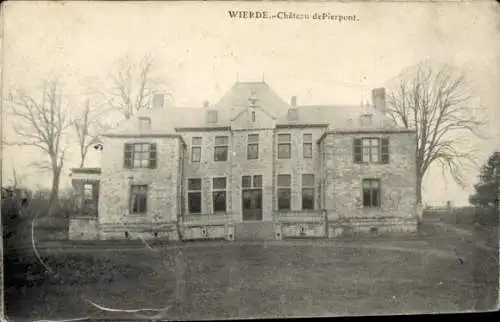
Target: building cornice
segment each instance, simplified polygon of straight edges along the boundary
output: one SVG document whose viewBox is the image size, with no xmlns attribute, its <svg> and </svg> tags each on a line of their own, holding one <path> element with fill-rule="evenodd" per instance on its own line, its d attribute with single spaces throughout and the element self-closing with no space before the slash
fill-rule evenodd
<svg viewBox="0 0 500 322">
<path fill-rule="evenodd" d="M 290 123 L 292 124 L 276 124 L 276 129 L 291 128 L 326 128 L 330 125 L 327 123 L 321 123 L 309 124 L 305 123 L 297 124 Z"/>
<path fill-rule="evenodd" d="M 319 143 L 323 140 L 326 135 L 333 134 L 350 134 L 354 135 L 361 134 L 359 135 L 366 134 L 397 134 L 412 133 L 416 133 L 416 130 L 403 128 L 401 129 L 358 129 L 354 130 L 350 129 L 342 130 L 343 129 L 331 130 L 325 131 L 322 135 L 317 141 Z"/>
<path fill-rule="evenodd" d="M 228 126 L 221 126 L 213 127 L 208 126 L 206 127 L 189 127 L 175 128 L 175 131 L 178 132 L 200 132 L 219 131 L 230 131 L 232 127 Z"/>
<path fill-rule="evenodd" d="M 112 138 L 133 139 L 138 139 L 159 138 L 176 138 L 180 140 L 185 147 L 187 145 L 186 144 L 183 138 L 180 134 L 164 133 L 138 133 L 132 134 L 108 133 L 101 136 L 106 137 Z"/>
</svg>

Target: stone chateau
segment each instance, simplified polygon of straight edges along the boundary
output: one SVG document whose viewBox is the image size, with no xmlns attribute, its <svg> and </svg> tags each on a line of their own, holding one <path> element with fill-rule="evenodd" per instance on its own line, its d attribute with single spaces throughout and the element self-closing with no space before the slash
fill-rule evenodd
<svg viewBox="0 0 500 322">
<path fill-rule="evenodd" d="M 165 240 L 216 239 L 281 239 L 297 237 L 315 237 L 332 238 L 358 233 L 415 232 L 419 218 L 416 200 L 416 132 L 398 126 L 385 114 L 386 102 L 384 88 L 372 89 L 372 105 L 354 106 L 320 105 L 300 106 L 294 96 L 288 102 L 279 97 L 266 82 L 238 82 L 215 104 L 192 108 L 165 106 L 163 95 L 156 95 L 149 110 L 142 111 L 102 136 L 102 160 L 100 168 L 72 169 L 72 181 L 79 198 L 77 213 L 70 222 L 70 237 L 76 239 L 160 239 Z"/>
</svg>

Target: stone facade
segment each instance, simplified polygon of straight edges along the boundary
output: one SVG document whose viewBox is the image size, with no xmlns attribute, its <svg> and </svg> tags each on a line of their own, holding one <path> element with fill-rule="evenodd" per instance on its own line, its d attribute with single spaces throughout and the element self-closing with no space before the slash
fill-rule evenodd
<svg viewBox="0 0 500 322">
<path fill-rule="evenodd" d="M 158 108 L 138 117 L 139 121 L 146 119 L 152 124 L 147 130 L 137 129 L 137 119 L 132 119 L 116 131 L 103 136 L 103 154 L 100 178 L 99 218 L 98 222 L 100 238 L 131 238 L 200 239 L 223 238 L 231 240 L 243 236 L 250 238 L 325 237 L 337 237 L 352 231 L 382 232 L 387 231 L 415 231 L 417 226 L 415 132 L 394 126 L 383 113 L 384 107 L 337 107 L 333 106 L 295 107 L 296 99 L 289 105 L 280 100 L 265 83 L 238 84 L 212 108 L 167 110 Z M 354 140 L 368 137 L 389 140 L 389 158 L 387 163 L 354 163 Z M 262 219 L 244 219 L 242 205 L 242 176 L 256 176 L 262 177 Z M 124 166 L 124 150 L 127 143 L 156 143 L 156 167 L 131 169 Z M 147 184 L 147 212 L 139 215 L 130 213 L 130 186 Z M 380 205 L 367 207 L 363 206 L 363 179 L 380 179 Z M 226 213 L 215 213 L 213 205 L 213 178 L 226 177 Z M 188 210 L 188 179 L 201 179 L 201 213 L 190 214 Z M 290 210 L 278 211 L 277 179 L 279 175 L 290 175 Z M 314 209 L 302 210 L 303 175 L 314 175 Z M 278 159 L 278 137 L 281 133 L 290 135 L 291 158 Z M 214 161 L 216 137 L 227 136 L 228 154 L 226 161 Z M 247 153 L 248 135 L 258 135 L 258 158 L 249 160 Z M 199 162 L 192 162 L 193 138 L 201 138 L 201 156 Z M 303 153 L 304 135 L 308 137 L 312 145 L 312 155 L 306 158 Z M 243 95 L 250 95 L 250 103 L 247 107 L 243 105 L 246 99 Z M 378 89 L 375 94 L 379 95 L 384 92 Z M 378 97 L 375 104 L 381 104 Z"/>
<path fill-rule="evenodd" d="M 102 196 L 99 203 L 99 223 L 100 235 L 101 239 L 118 238 L 124 238 L 125 232 L 134 234 L 141 238 L 148 239 L 154 234 L 173 239 L 177 239 L 175 225 L 181 213 L 180 202 L 180 193 L 182 170 L 180 166 L 184 142 L 180 136 L 166 136 L 126 137 L 122 136 L 114 137 L 104 137 L 103 143 L 106 147 L 106 156 L 102 157 L 101 170 L 100 191 Z M 156 169 L 143 168 L 131 169 L 124 168 L 124 143 L 156 143 L 157 149 L 157 161 L 158 165 Z M 148 189 L 147 204 L 147 214 L 129 214 L 130 185 L 147 185 Z"/>
</svg>

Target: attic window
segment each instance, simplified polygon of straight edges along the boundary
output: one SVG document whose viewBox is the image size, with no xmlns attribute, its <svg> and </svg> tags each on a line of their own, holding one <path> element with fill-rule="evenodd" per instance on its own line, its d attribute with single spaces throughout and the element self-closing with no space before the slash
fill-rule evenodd
<svg viewBox="0 0 500 322">
<path fill-rule="evenodd" d="M 151 128 L 151 119 L 148 117 L 143 117 L 139 118 L 139 126 L 140 130 L 147 130 Z"/>
<path fill-rule="evenodd" d="M 252 111 L 251 114 L 252 118 L 252 122 L 255 122 L 256 118 L 256 116 L 255 111 Z"/>
<path fill-rule="evenodd" d="M 207 119 L 208 123 L 212 123 L 212 124 L 217 122 L 217 111 L 213 110 L 209 110 L 211 111 L 207 111 Z"/>
<path fill-rule="evenodd" d="M 288 111 L 288 120 L 291 121 L 296 121 L 298 118 L 298 113 L 297 108 L 290 108 Z"/>
<path fill-rule="evenodd" d="M 372 114 L 363 114 L 365 115 L 361 115 L 360 120 L 361 126 L 368 126 L 372 125 Z"/>
</svg>

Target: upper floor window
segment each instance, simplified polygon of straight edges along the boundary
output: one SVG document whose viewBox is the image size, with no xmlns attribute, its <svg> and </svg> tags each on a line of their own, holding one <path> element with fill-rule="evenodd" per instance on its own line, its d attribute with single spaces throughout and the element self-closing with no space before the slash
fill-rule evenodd
<svg viewBox="0 0 500 322">
<path fill-rule="evenodd" d="M 291 135 L 289 134 L 278 134 L 278 158 L 281 159 L 290 159 L 291 155 Z"/>
<path fill-rule="evenodd" d="M 312 134 L 303 134 L 303 158 L 312 158 L 312 145 L 313 147 L 312 138 Z"/>
<path fill-rule="evenodd" d="M 188 210 L 189 213 L 201 213 L 202 207 L 202 180 L 198 178 L 194 178 L 192 179 L 188 179 L 187 190 L 188 190 L 187 194 Z"/>
<path fill-rule="evenodd" d="M 221 177 L 219 178 L 213 178 L 213 198 L 212 196 L 213 204 L 213 212 L 226 212 L 227 196 L 226 188 L 227 183 L 225 177 Z"/>
<path fill-rule="evenodd" d="M 191 157 L 191 162 L 194 163 L 199 163 L 201 160 L 202 142 L 202 138 L 200 137 L 194 137 L 192 138 Z"/>
<path fill-rule="evenodd" d="M 228 157 L 228 137 L 226 136 L 217 136 L 215 138 L 214 157 L 214 161 L 227 161 Z"/>
<path fill-rule="evenodd" d="M 389 138 L 362 138 L 360 139 L 354 139 L 354 163 L 381 163 L 385 164 L 389 163 Z"/>
<path fill-rule="evenodd" d="M 147 212 L 147 205 L 148 185 L 131 185 L 130 190 L 130 201 L 129 205 L 130 205 L 129 211 L 133 214 L 139 214 Z"/>
<path fill-rule="evenodd" d="M 124 168 L 156 168 L 157 162 L 156 143 L 126 143 L 124 150 Z"/>
<path fill-rule="evenodd" d="M 255 122 L 256 120 L 256 115 L 255 111 L 252 111 L 251 114 L 252 122 Z"/>
<path fill-rule="evenodd" d="M 291 208 L 291 176 L 289 175 L 278 175 L 277 179 L 277 183 L 278 189 L 277 187 L 278 203 L 278 210 L 290 210 Z"/>
<path fill-rule="evenodd" d="M 249 134 L 247 138 L 247 159 L 258 159 L 259 157 L 259 135 L 257 134 Z"/>
<path fill-rule="evenodd" d="M 148 117 L 140 117 L 139 120 L 139 126 L 140 130 L 146 130 L 150 129 L 151 125 L 151 119 Z"/>
<path fill-rule="evenodd" d="M 305 210 L 313 210 L 314 208 L 315 192 L 315 179 L 313 174 L 303 174 L 302 177 L 302 209 Z"/>
<path fill-rule="evenodd" d="M 210 110 L 208 111 L 207 112 L 207 119 L 208 123 L 217 123 L 217 111 L 215 110 Z"/>
<path fill-rule="evenodd" d="M 83 194 L 84 200 L 92 200 L 93 198 L 93 184 L 84 184 L 83 191 L 84 192 Z"/>
<path fill-rule="evenodd" d="M 381 203 L 380 183 L 380 179 L 363 179 L 363 207 L 380 207 Z"/>
</svg>

